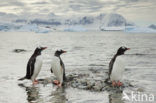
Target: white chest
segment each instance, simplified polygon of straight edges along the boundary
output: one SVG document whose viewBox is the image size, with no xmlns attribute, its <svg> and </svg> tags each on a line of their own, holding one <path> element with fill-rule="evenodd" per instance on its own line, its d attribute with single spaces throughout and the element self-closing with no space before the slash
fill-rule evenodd
<svg viewBox="0 0 156 103">
<path fill-rule="evenodd" d="M 60 59 L 57 57 L 53 57 L 51 64 L 51 67 L 53 72 L 56 77 L 60 82 L 62 85 L 63 81 L 63 69 L 60 64 Z"/>
<path fill-rule="evenodd" d="M 37 56 L 36 59 L 34 66 L 34 71 L 32 77 L 33 80 L 37 77 L 41 69 L 42 65 L 42 56 Z"/>
<path fill-rule="evenodd" d="M 115 80 L 116 81 L 120 80 L 121 82 L 122 79 L 125 67 L 125 62 L 123 61 L 125 61 L 123 56 L 118 56 L 115 61 L 113 66 L 111 76 L 111 80 Z"/>
</svg>

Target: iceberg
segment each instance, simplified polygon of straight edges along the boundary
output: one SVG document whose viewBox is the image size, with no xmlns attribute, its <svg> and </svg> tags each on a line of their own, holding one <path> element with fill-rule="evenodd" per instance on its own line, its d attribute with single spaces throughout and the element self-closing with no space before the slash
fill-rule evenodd
<svg viewBox="0 0 156 103">
<path fill-rule="evenodd" d="M 125 28 L 125 26 L 127 23 L 126 19 L 121 15 L 119 14 L 108 14 L 102 18 L 104 19 L 102 25 L 100 26 L 100 30 L 103 31 L 123 31 Z"/>
<path fill-rule="evenodd" d="M 125 30 L 125 27 L 123 26 L 121 27 L 105 27 L 99 29 L 102 31 L 121 31 Z"/>
</svg>

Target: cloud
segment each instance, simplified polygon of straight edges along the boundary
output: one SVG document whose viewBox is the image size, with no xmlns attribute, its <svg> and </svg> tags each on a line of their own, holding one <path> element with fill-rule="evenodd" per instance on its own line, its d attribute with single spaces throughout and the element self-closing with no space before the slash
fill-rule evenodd
<svg viewBox="0 0 156 103">
<path fill-rule="evenodd" d="M 0 7 L 0 12 L 17 14 L 18 15 L 37 15 L 48 15 L 51 13 L 53 13 L 57 15 L 69 16 L 72 15 L 93 15 L 103 13 L 110 13 L 114 12 L 117 13 L 122 14 L 128 18 L 133 17 L 135 20 L 135 17 L 138 17 L 140 12 L 144 14 L 148 19 L 148 17 L 153 18 L 151 17 L 156 18 L 155 14 L 156 12 L 156 11 L 154 11 L 156 7 L 156 0 L 1 0 Z"/>
<path fill-rule="evenodd" d="M 1 0 L 0 7 L 0 11 L 2 11 L 1 9 L 12 7 L 15 7 L 11 9 L 19 8 L 15 10 L 19 11 L 18 10 L 18 9 L 24 12 L 37 13 L 37 12 L 41 13 L 45 13 L 46 9 L 47 11 L 47 13 L 52 12 L 56 13 L 57 14 L 61 14 L 62 12 L 62 16 L 65 12 L 67 14 L 71 12 L 77 13 L 80 14 L 87 13 L 106 12 L 115 12 L 123 8 L 127 9 L 130 8 L 139 8 L 146 7 L 146 4 L 145 3 L 151 3 L 151 6 L 155 6 L 156 2 L 155 0 L 119 0 L 34 0 L 30 1 L 26 0 L 19 1 L 21 0 Z M 145 5 L 139 5 L 141 4 L 145 4 Z M 7 13 L 7 10 L 6 11 Z"/>
<path fill-rule="evenodd" d="M 8 6 L 24 6 L 25 4 L 21 2 L 16 0 L 12 1 L 13 0 L 1 0 L 0 5 L 1 7 Z"/>
<path fill-rule="evenodd" d="M 37 5 L 39 4 L 40 5 L 48 4 L 48 2 L 42 1 L 40 2 L 31 3 Z"/>
</svg>

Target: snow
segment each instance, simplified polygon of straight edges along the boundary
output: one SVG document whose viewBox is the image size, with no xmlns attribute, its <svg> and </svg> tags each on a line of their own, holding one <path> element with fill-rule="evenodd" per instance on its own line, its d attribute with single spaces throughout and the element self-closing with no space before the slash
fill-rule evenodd
<svg viewBox="0 0 156 103">
<path fill-rule="evenodd" d="M 110 31 L 114 30 L 116 31 L 119 30 L 124 30 L 125 28 L 125 26 L 127 23 L 126 19 L 121 15 L 117 14 L 108 14 L 102 18 L 105 20 L 102 20 L 103 22 L 101 26 L 100 27 L 101 30 L 103 31 L 107 30 L 106 31 L 112 30 Z"/>
</svg>

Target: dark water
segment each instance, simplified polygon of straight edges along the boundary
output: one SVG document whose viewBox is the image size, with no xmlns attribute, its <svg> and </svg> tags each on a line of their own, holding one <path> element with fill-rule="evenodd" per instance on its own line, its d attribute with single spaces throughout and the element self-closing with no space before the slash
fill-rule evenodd
<svg viewBox="0 0 156 103">
<path fill-rule="evenodd" d="M 1 32 L 0 35 L 0 74 L 0 103 L 18 103 L 16 102 L 24 103 L 85 103 L 132 103 L 132 101 L 128 101 L 122 100 L 122 93 L 110 93 L 106 91 L 102 92 L 93 92 L 82 90 L 77 89 L 69 87 L 70 88 L 58 88 L 50 83 L 46 85 L 40 84 L 33 86 L 30 81 L 23 81 L 19 83 L 17 79 L 25 75 L 25 71 L 27 62 L 29 58 L 32 54 L 34 49 L 39 45 L 47 46 L 49 48 L 43 52 L 44 62 L 43 67 L 38 77 L 43 79 L 48 78 L 52 75 L 49 70 L 50 68 L 50 62 L 54 52 L 57 49 L 63 49 L 69 52 L 61 56 L 65 63 L 67 75 L 73 73 L 82 73 L 87 72 L 91 69 L 101 69 L 107 71 L 109 62 L 112 57 L 120 46 L 126 46 L 132 49 L 126 52 L 125 59 L 126 57 L 126 69 L 124 73 L 124 79 L 129 81 L 135 86 L 132 88 L 125 88 L 124 91 L 129 94 L 133 91 L 138 91 L 143 93 L 156 95 L 156 34 L 131 34 L 120 32 L 69 32 L 54 32 L 47 34 L 38 34 L 27 32 Z M 14 53 L 13 50 L 18 48 L 27 50 L 26 52 L 18 53 Z"/>
</svg>

